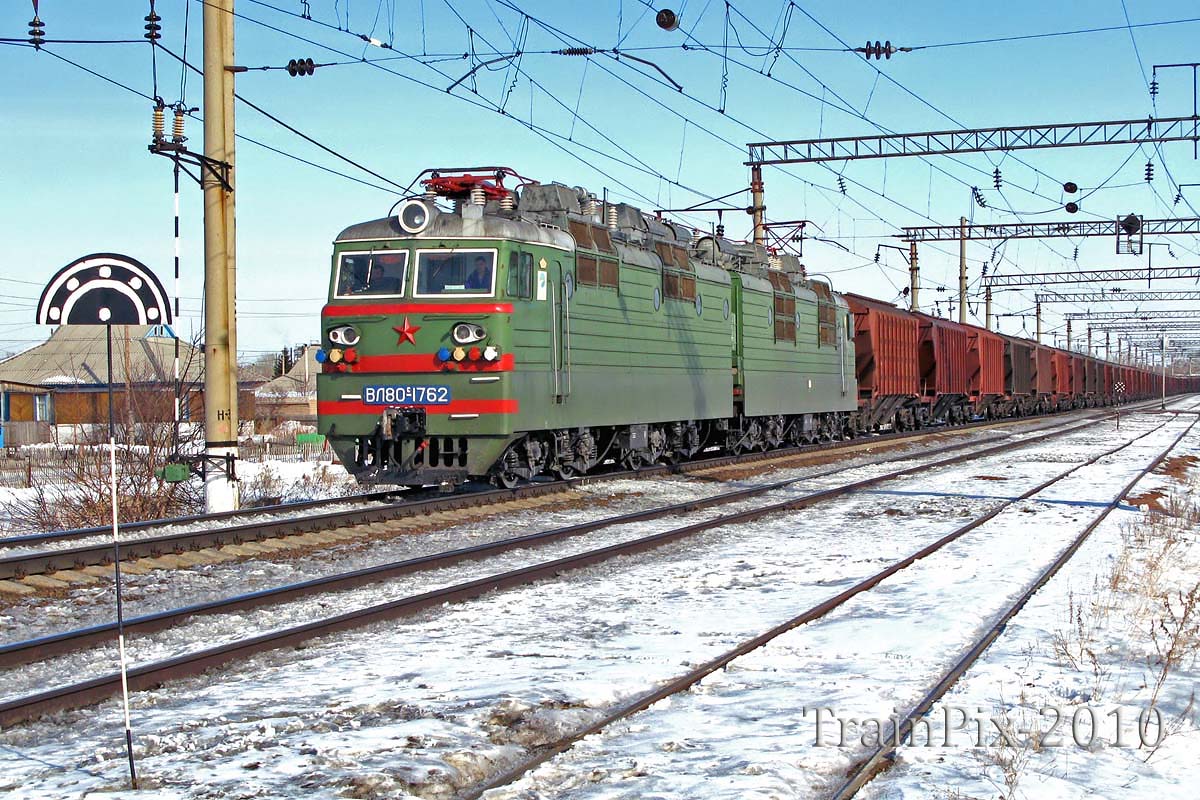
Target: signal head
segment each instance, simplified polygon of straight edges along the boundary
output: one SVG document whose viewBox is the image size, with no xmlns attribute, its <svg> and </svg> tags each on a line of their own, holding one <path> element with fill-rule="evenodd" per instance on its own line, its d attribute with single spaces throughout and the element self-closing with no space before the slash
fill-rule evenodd
<svg viewBox="0 0 1200 800">
<path fill-rule="evenodd" d="M 657 12 L 656 17 L 656 24 L 662 29 L 668 31 L 673 31 L 677 29 L 679 24 L 679 19 L 675 12 L 669 9 L 662 9 Z"/>
</svg>

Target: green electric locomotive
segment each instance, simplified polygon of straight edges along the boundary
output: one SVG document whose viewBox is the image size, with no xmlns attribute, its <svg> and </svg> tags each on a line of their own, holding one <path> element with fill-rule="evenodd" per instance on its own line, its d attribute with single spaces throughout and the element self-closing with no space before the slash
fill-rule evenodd
<svg viewBox="0 0 1200 800">
<path fill-rule="evenodd" d="M 737 452 L 834 437 L 849 431 L 856 402 L 853 337 L 846 303 L 823 282 L 807 279 L 797 259 L 688 229 L 624 204 L 605 204 L 583 189 L 524 181 L 510 190 L 504 180 L 520 177 L 504 168 L 427 172 L 425 196 L 402 201 L 391 216 L 347 227 L 335 240 L 328 304 L 322 309 L 322 371 L 318 378 L 318 424 L 345 467 L 365 482 L 449 487 L 475 478 L 507 485 L 545 473 L 569 477 L 610 461 L 631 466 L 664 460 L 685 460 L 711 447 Z"/>
</svg>

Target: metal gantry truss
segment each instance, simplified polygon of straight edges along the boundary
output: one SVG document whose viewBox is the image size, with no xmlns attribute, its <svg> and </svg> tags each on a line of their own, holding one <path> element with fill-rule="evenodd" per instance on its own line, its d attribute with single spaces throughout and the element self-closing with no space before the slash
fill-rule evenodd
<svg viewBox="0 0 1200 800">
<path fill-rule="evenodd" d="M 1171 321 L 1194 320 L 1200 321 L 1200 310 L 1165 310 L 1161 309 L 1148 311 L 1094 311 L 1070 312 L 1063 315 L 1066 319 L 1079 320 L 1123 320 L 1141 322 L 1158 320 Z"/>
<path fill-rule="evenodd" d="M 1200 336 L 1200 320 L 1188 321 L 1138 321 L 1116 320 L 1104 320 L 1091 323 L 1089 327 L 1094 331 L 1105 331 L 1156 332 L 1176 332 L 1183 331 Z"/>
<path fill-rule="evenodd" d="M 748 165 L 759 166 L 911 156 L 924 156 L 997 151 L 1196 140 L 1200 131 L 1197 116 L 1166 118 L 973 129 L 752 143 L 748 145 L 749 155 Z"/>
<path fill-rule="evenodd" d="M 1107 302 L 1143 302 L 1166 301 L 1189 301 L 1200 300 L 1200 291 L 1156 292 L 1124 292 L 1119 290 L 1104 292 L 1065 292 L 1037 293 L 1034 300 L 1038 303 L 1084 303 Z"/>
<path fill-rule="evenodd" d="M 973 224 L 965 226 L 965 237 L 969 240 L 984 240 L 1107 236 L 1128 235 L 1128 231 L 1122 227 L 1123 218 L 1113 220 L 1067 221 L 1035 223 L 985 224 Z M 1200 234 L 1200 217 L 1139 220 L 1141 226 L 1138 232 L 1140 236 Z M 963 229 L 960 225 L 904 226 L 903 233 L 895 236 L 909 242 L 944 241 L 956 241 L 962 238 Z"/>
<path fill-rule="evenodd" d="M 1144 267 L 1098 270 L 1082 270 L 1042 273 L 1031 273 L 1015 275 L 990 275 L 983 278 L 983 286 L 994 288 L 1032 286 L 1039 286 L 1047 284 L 1068 284 L 1129 281 L 1186 278 L 1200 278 L 1200 266 L 1184 266 Z"/>
</svg>

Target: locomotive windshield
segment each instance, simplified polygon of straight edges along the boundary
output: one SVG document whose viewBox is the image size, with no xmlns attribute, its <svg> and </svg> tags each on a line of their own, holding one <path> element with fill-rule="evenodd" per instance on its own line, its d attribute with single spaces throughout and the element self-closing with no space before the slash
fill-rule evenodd
<svg viewBox="0 0 1200 800">
<path fill-rule="evenodd" d="M 432 297 L 449 295 L 483 297 L 494 296 L 495 278 L 495 250 L 440 250 L 418 251 L 417 259 L 415 297 Z"/>
<path fill-rule="evenodd" d="M 373 252 L 362 253 L 342 253 L 340 261 L 336 293 L 337 297 L 370 296 L 399 296 L 404 293 L 406 280 L 408 253 L 403 251 L 393 252 Z"/>
</svg>

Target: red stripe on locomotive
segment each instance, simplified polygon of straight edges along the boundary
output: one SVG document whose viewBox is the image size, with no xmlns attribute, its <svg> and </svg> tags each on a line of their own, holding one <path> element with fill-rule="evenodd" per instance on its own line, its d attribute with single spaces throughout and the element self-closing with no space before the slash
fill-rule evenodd
<svg viewBox="0 0 1200 800">
<path fill-rule="evenodd" d="M 393 355 L 361 355 L 354 363 L 354 374 L 379 372 L 412 373 L 430 372 L 443 373 L 463 372 L 467 373 L 480 372 L 505 372 L 514 370 L 515 360 L 513 354 L 503 354 L 497 362 L 479 361 L 439 361 L 435 354 L 397 354 Z"/>
<path fill-rule="evenodd" d="M 475 399 L 453 400 L 449 403 L 437 405 L 417 404 L 367 404 L 357 400 L 319 401 L 318 406 L 318 413 L 324 415 L 365 414 L 377 415 L 384 409 L 389 407 L 424 408 L 428 414 L 516 414 L 519 410 L 517 399 Z"/>
</svg>

